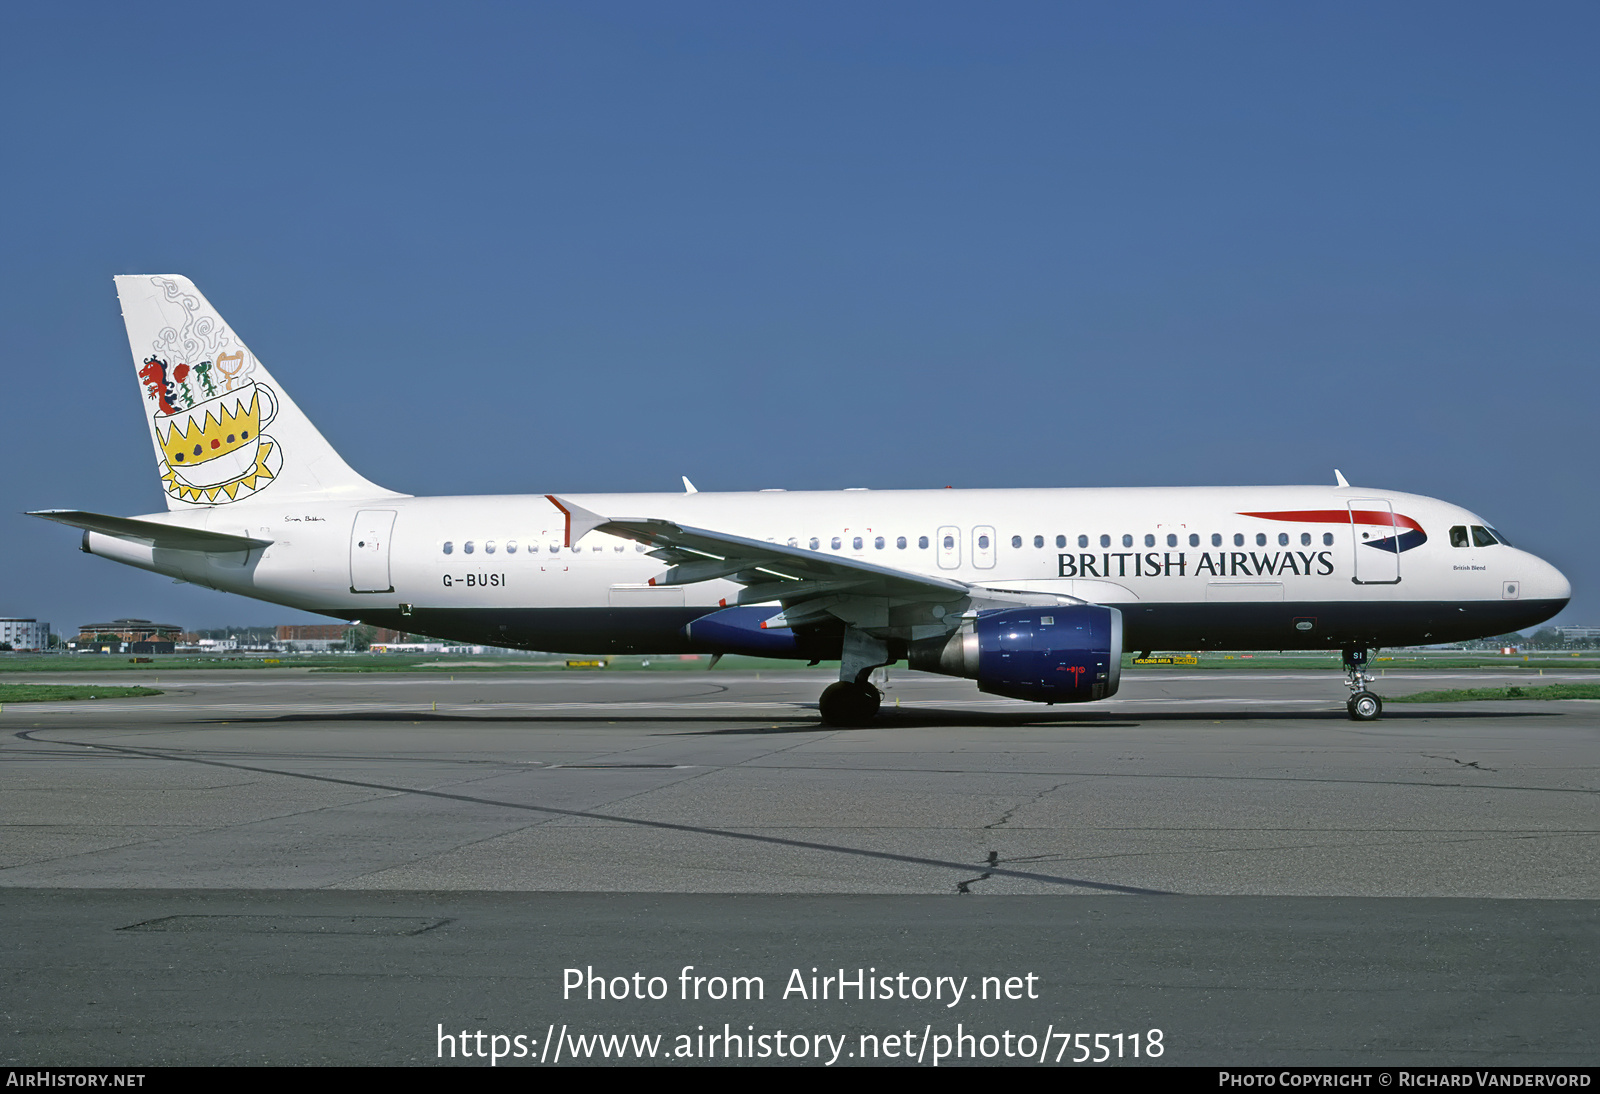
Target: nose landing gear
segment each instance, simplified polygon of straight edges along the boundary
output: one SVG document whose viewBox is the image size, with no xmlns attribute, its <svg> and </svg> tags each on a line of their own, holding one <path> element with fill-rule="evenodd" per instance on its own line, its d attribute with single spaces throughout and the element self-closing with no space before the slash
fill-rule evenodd
<svg viewBox="0 0 1600 1094">
<path fill-rule="evenodd" d="M 1342 651 L 1347 685 L 1352 693 L 1347 702 L 1347 710 L 1351 719 L 1357 721 L 1373 721 L 1380 717 L 1383 705 L 1382 698 L 1366 689 L 1366 685 L 1375 679 L 1366 671 L 1370 652 L 1364 648 L 1347 648 Z"/>
</svg>

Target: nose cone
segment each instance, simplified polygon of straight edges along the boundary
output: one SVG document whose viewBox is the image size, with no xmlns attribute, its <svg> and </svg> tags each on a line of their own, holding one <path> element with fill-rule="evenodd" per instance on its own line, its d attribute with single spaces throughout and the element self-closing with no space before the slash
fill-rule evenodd
<svg viewBox="0 0 1600 1094">
<path fill-rule="evenodd" d="M 1555 566 L 1535 556 L 1528 555 L 1529 562 L 1523 582 L 1523 599 L 1549 602 L 1552 615 L 1566 607 L 1571 598 L 1571 585 L 1567 578 Z"/>
</svg>

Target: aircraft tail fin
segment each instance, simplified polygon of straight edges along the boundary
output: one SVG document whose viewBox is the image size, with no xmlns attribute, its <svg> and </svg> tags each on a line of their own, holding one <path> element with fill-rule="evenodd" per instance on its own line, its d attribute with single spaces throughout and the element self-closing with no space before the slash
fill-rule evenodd
<svg viewBox="0 0 1600 1094">
<path fill-rule="evenodd" d="M 350 468 L 187 277 L 168 275 L 118 275 L 115 280 L 168 508 L 176 510 L 221 506 L 253 500 L 365 499 L 402 496 L 373 484 Z"/>
</svg>

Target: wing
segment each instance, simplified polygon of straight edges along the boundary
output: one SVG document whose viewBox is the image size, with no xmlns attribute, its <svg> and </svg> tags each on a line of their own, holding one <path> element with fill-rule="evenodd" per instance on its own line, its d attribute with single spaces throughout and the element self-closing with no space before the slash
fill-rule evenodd
<svg viewBox="0 0 1600 1094">
<path fill-rule="evenodd" d="M 770 627 L 800 627 L 833 619 L 876 633 L 916 639 L 944 634 L 957 626 L 963 614 L 976 610 L 1042 603 L 1078 603 L 1074 598 L 1002 591 L 768 541 L 756 540 L 655 518 L 612 518 L 593 513 L 567 500 L 547 495 L 548 500 L 565 514 L 568 547 L 593 530 L 651 546 L 650 554 L 670 567 L 651 581 L 652 585 L 684 585 L 722 578 L 742 585 L 736 604 L 777 604 L 783 608 L 763 625 Z"/>
</svg>

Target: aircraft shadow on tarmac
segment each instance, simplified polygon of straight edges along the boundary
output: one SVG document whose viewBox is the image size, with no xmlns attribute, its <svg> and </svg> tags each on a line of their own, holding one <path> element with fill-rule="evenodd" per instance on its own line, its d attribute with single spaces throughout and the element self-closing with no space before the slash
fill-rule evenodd
<svg viewBox="0 0 1600 1094">
<path fill-rule="evenodd" d="M 670 725 L 740 722 L 739 727 L 700 730 L 705 735 L 819 731 L 850 732 L 851 728 L 824 726 L 803 715 L 706 714 L 624 714 L 604 711 L 603 707 L 593 712 L 564 712 L 545 714 L 461 713 L 374 711 L 287 714 L 205 720 L 194 724 L 273 724 L 315 722 L 459 723 Z M 854 729 L 906 729 L 967 726 L 976 728 L 1037 727 L 1135 728 L 1151 723 L 1282 722 L 1349 722 L 1344 710 L 1155 711 L 1134 715 L 1084 711 L 988 711 L 886 708 L 870 726 Z M 1425 709 L 1390 710 L 1384 713 L 1384 722 L 1506 720 L 1560 717 L 1560 712 L 1535 710 L 1502 711 Z M 797 704 L 801 709 L 815 710 L 815 704 Z M 751 722 L 769 723 L 752 727 Z"/>
</svg>

